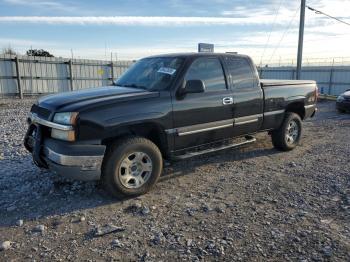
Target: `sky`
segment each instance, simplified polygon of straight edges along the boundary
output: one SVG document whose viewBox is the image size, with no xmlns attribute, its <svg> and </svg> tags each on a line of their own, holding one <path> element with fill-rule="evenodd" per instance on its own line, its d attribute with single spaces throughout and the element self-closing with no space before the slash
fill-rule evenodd
<svg viewBox="0 0 350 262">
<path fill-rule="evenodd" d="M 0 0 L 0 48 L 10 47 L 23 54 L 30 48 L 47 50 L 56 56 L 108 60 L 113 59 L 123 60 L 138 59 L 148 55 L 179 52 L 196 52 L 198 42 L 214 43 L 216 52 L 236 52 L 251 55 L 257 64 L 267 64 L 278 61 L 291 60 L 295 61 L 297 53 L 300 1 L 296 0 L 181 0 L 130 0 L 126 1 L 112 0 L 93 1 L 89 0 Z M 350 26 L 343 24 L 306 9 L 304 48 L 304 60 L 337 57 L 350 58 Z M 344 20 L 350 23 L 350 0 L 307 0 L 307 5 Z"/>
</svg>

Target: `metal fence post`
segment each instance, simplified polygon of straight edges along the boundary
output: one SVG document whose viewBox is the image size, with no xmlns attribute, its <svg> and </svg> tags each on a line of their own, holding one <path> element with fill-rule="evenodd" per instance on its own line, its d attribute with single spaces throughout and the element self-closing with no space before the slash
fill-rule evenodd
<svg viewBox="0 0 350 262">
<path fill-rule="evenodd" d="M 72 92 L 74 90 L 73 75 L 72 65 L 73 66 L 72 60 L 69 60 L 69 64 L 68 62 L 69 68 L 69 74 L 70 86 Z"/>
<path fill-rule="evenodd" d="M 19 60 L 17 56 L 15 58 L 16 74 L 17 81 L 18 87 L 18 91 L 20 99 L 23 99 L 23 93 L 21 83 L 21 77 L 19 67 Z"/>
<path fill-rule="evenodd" d="M 296 70 L 292 68 L 291 70 L 292 72 L 291 71 L 292 75 L 291 80 L 295 79 L 295 76 Z"/>
<path fill-rule="evenodd" d="M 334 66 L 334 58 L 332 64 L 330 72 L 330 74 L 329 87 L 328 94 L 331 95 L 331 91 L 333 83 Z"/>
<path fill-rule="evenodd" d="M 110 65 L 111 67 L 111 77 L 112 79 L 111 80 L 113 85 L 114 81 L 114 64 L 112 60 Z"/>
</svg>

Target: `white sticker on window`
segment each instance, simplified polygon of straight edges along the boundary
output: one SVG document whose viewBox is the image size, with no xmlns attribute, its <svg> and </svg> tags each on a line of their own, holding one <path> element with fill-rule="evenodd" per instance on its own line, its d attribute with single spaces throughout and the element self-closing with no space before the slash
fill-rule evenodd
<svg viewBox="0 0 350 262">
<path fill-rule="evenodd" d="M 167 67 L 162 67 L 156 72 L 161 73 L 172 75 L 176 72 L 176 69 L 171 68 Z"/>
</svg>

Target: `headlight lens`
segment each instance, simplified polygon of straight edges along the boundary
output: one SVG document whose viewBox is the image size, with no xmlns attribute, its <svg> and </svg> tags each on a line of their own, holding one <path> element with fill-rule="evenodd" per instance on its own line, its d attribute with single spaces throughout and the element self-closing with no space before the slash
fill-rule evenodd
<svg viewBox="0 0 350 262">
<path fill-rule="evenodd" d="M 340 95 L 342 96 L 338 96 L 337 101 L 337 102 L 341 102 L 345 100 L 344 96 Z"/>
<path fill-rule="evenodd" d="M 60 130 L 52 128 L 51 133 L 51 137 L 56 139 L 68 141 L 75 141 L 75 134 L 74 130 L 64 131 L 65 130 Z"/>
<path fill-rule="evenodd" d="M 75 125 L 76 123 L 77 118 L 78 114 L 77 112 L 65 112 L 63 113 L 56 113 L 54 116 L 53 122 L 60 124 L 67 125 Z"/>
</svg>

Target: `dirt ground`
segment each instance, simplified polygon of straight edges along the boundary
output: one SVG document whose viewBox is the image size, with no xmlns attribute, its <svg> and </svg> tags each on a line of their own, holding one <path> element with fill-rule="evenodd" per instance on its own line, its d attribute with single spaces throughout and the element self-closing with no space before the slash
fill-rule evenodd
<svg viewBox="0 0 350 262">
<path fill-rule="evenodd" d="M 0 251 L 0 261 L 173 261 L 182 260 L 199 261 L 350 261 L 350 114 L 337 114 L 333 102 L 319 102 L 319 111 L 316 117 L 304 123 L 304 131 L 301 145 L 291 152 L 279 152 L 274 149 L 267 134 L 258 134 L 256 143 L 240 149 L 229 150 L 176 163 L 165 170 L 161 180 L 150 193 L 137 198 L 118 201 L 108 196 L 98 183 L 68 181 L 36 167 L 21 143 L 26 129 L 26 119 L 32 100 L 3 100 L 0 104 L 0 243 L 5 250 Z"/>
</svg>

